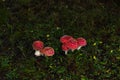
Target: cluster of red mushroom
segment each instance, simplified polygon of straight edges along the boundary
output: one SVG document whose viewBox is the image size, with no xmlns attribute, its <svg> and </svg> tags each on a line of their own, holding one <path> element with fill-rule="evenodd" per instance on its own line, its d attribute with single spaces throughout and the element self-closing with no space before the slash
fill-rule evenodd
<svg viewBox="0 0 120 80">
<path fill-rule="evenodd" d="M 62 50 L 66 52 L 64 53 L 67 54 L 69 50 L 75 51 L 73 50 L 77 49 L 78 50 L 82 47 L 87 45 L 87 44 L 86 40 L 82 37 L 80 37 L 76 39 L 71 36 L 67 35 L 62 36 L 60 39 L 61 44 L 62 42 Z"/>
<path fill-rule="evenodd" d="M 67 35 L 62 36 L 60 39 L 61 44 L 62 42 L 62 50 L 66 52 L 64 53 L 67 54 L 69 50 L 72 50 L 73 51 L 77 49 L 78 50 L 82 47 L 87 45 L 87 44 L 86 40 L 82 37 L 80 37 L 76 39 L 71 36 Z M 38 41 L 34 41 L 32 45 L 34 50 L 35 50 L 35 56 L 53 56 L 55 52 L 53 48 L 51 47 L 44 47 L 44 43 L 42 41 L 36 40 Z"/>
<path fill-rule="evenodd" d="M 38 40 L 33 42 L 32 46 L 35 51 L 35 56 L 53 56 L 54 54 L 55 53 L 53 48 L 51 47 L 44 47 L 44 43 L 41 41 Z"/>
</svg>

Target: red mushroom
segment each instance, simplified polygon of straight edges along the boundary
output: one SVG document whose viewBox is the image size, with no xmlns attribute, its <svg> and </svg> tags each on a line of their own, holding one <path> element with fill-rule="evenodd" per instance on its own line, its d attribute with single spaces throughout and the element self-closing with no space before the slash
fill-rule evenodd
<svg viewBox="0 0 120 80">
<path fill-rule="evenodd" d="M 53 48 L 51 47 L 46 47 L 42 49 L 41 52 L 46 56 L 53 56 L 55 52 Z"/>
<path fill-rule="evenodd" d="M 35 51 L 35 55 L 37 56 L 41 56 L 42 54 L 40 51 L 42 48 L 43 50 L 44 44 L 42 41 L 36 40 L 38 41 L 34 41 L 32 45 L 32 46 Z"/>
<path fill-rule="evenodd" d="M 71 39 L 70 41 L 66 43 L 67 47 L 73 51 L 78 48 L 78 44 L 76 39 Z"/>
<path fill-rule="evenodd" d="M 87 43 L 85 39 L 81 37 L 79 38 L 77 38 L 78 47 L 77 50 L 78 50 L 82 47 L 87 45 Z"/>
<path fill-rule="evenodd" d="M 60 40 L 61 43 L 65 43 L 72 39 L 73 39 L 73 37 L 68 35 L 65 35 L 61 37 Z"/>
<path fill-rule="evenodd" d="M 67 55 L 69 49 L 66 44 L 62 44 L 62 50 L 65 51 L 65 55 Z"/>
</svg>

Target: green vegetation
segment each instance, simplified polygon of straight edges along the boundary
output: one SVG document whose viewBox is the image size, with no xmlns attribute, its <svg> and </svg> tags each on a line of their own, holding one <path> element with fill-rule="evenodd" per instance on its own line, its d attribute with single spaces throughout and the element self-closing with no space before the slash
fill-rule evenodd
<svg viewBox="0 0 120 80">
<path fill-rule="evenodd" d="M 1 0 L 0 3 L 0 80 L 120 80 L 120 4 L 119 0 L 108 0 L 110 1 L 104 0 L 65 0 L 67 1 L 59 0 Z M 87 46 L 81 48 L 81 50 L 73 52 L 69 52 L 68 55 L 65 55 L 61 48 L 61 44 L 59 40 L 61 36 L 66 35 L 70 35 L 76 37 L 74 38 L 80 37 L 84 37 L 87 41 Z M 38 57 L 35 57 L 34 52 L 32 48 L 32 43 L 36 40 L 40 40 L 44 42 L 46 46 L 52 46 L 55 50 L 55 55 L 51 57 L 46 57 L 42 56 Z"/>
</svg>

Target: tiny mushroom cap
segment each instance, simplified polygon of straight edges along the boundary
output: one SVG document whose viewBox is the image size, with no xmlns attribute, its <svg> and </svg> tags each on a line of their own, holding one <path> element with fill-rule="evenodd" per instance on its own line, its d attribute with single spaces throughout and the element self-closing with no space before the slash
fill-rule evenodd
<svg viewBox="0 0 120 80">
<path fill-rule="evenodd" d="M 85 39 L 81 37 L 79 38 L 77 38 L 78 48 L 78 50 L 82 47 L 87 45 L 87 43 Z"/>
<path fill-rule="evenodd" d="M 54 49 L 51 47 L 46 47 L 42 49 L 41 52 L 46 56 L 53 56 L 55 53 Z"/>
<path fill-rule="evenodd" d="M 73 39 L 73 37 L 68 35 L 65 35 L 61 37 L 60 40 L 61 43 L 65 43 L 72 39 Z"/>
<path fill-rule="evenodd" d="M 76 39 L 71 39 L 70 41 L 66 43 L 67 47 L 73 51 L 78 48 L 78 44 Z"/>
<path fill-rule="evenodd" d="M 65 43 L 63 44 L 62 45 L 62 50 L 65 51 L 66 56 L 69 49 Z"/>
<path fill-rule="evenodd" d="M 33 49 L 36 50 L 40 50 L 44 47 L 44 43 L 42 41 L 36 40 L 38 41 L 34 41 L 32 45 Z"/>
<path fill-rule="evenodd" d="M 81 38 L 77 38 L 78 46 L 86 46 L 87 44 L 86 40 L 84 38 L 80 37 Z"/>
</svg>

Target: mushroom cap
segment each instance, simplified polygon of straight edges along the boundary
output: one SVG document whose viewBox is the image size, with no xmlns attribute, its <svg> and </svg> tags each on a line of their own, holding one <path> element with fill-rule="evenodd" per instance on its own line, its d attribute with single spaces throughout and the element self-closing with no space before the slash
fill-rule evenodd
<svg viewBox="0 0 120 80">
<path fill-rule="evenodd" d="M 73 37 L 68 35 L 65 35 L 61 37 L 60 40 L 61 43 L 65 43 L 72 39 L 73 39 Z"/>
<path fill-rule="evenodd" d="M 46 56 L 53 56 L 55 52 L 53 48 L 51 47 L 46 47 L 42 49 L 41 52 Z"/>
<path fill-rule="evenodd" d="M 72 39 L 68 42 L 66 44 L 69 49 L 74 50 L 78 48 L 78 44 L 76 39 L 72 38 L 74 39 Z"/>
<path fill-rule="evenodd" d="M 63 44 L 62 45 L 62 50 L 64 51 L 68 51 L 69 49 L 65 43 Z"/>
<path fill-rule="evenodd" d="M 40 50 L 44 47 L 44 43 L 42 41 L 36 40 L 38 41 L 34 41 L 32 45 L 33 49 L 36 50 Z"/>
<path fill-rule="evenodd" d="M 87 44 L 86 40 L 84 38 L 80 37 L 81 38 L 77 38 L 78 47 L 79 46 L 86 46 Z"/>
</svg>

